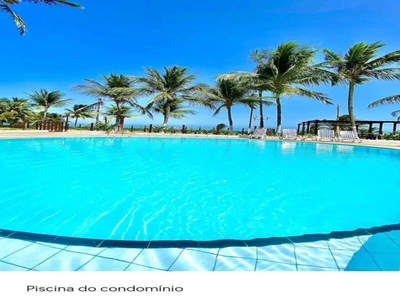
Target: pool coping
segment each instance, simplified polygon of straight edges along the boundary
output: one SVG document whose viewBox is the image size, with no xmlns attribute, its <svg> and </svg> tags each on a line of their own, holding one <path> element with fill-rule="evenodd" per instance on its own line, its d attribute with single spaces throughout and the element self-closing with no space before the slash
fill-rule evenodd
<svg viewBox="0 0 400 300">
<path fill-rule="evenodd" d="M 45 139 L 50 138 L 124 138 L 199 138 L 222 139 L 237 139 L 246 140 L 290 142 L 309 143 L 315 143 L 339 145 L 343 145 L 367 147 L 400 150 L 400 141 L 392 140 L 363 140 L 359 143 L 353 142 L 346 142 L 306 139 L 308 140 L 294 140 L 282 139 L 278 137 L 268 137 L 264 139 L 252 139 L 247 136 L 241 135 L 225 135 L 203 134 L 193 134 L 171 133 L 153 133 L 137 132 L 120 134 L 118 133 L 108 134 L 103 132 L 91 131 L 46 132 L 26 132 L 20 131 L 18 132 L 0 131 L 0 140 L 8 140 L 37 138 L 41 138 Z"/>
<path fill-rule="evenodd" d="M 334 231 L 327 234 L 307 234 L 295 236 L 279 237 L 258 238 L 246 240 L 231 239 L 209 240 L 202 241 L 194 240 L 142 240 L 138 241 L 132 240 L 118 240 L 96 239 L 76 237 L 70 237 L 10 230 L 4 229 L 0 229 L 0 237 L 17 239 L 27 241 L 39 242 L 78 246 L 110 248 L 116 247 L 121 248 L 144 248 L 148 249 L 165 248 L 213 248 L 236 247 L 259 247 L 275 245 L 321 241 L 332 239 L 343 239 L 357 236 L 370 235 L 387 232 L 395 230 L 400 230 L 400 223 L 388 225 L 378 226 L 367 228 L 363 228 L 347 231 Z"/>
</svg>

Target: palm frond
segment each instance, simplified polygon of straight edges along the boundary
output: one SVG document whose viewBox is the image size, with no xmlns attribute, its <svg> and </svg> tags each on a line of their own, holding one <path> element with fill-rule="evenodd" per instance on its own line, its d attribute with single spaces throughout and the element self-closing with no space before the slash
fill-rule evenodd
<svg viewBox="0 0 400 300">
<path fill-rule="evenodd" d="M 213 116 L 215 116 L 219 114 L 222 109 L 222 108 L 226 107 L 225 104 L 223 104 L 220 106 L 214 111 Z"/>
<path fill-rule="evenodd" d="M 394 111 L 390 114 L 394 117 L 398 117 L 397 120 L 398 121 L 400 121 L 400 110 L 395 110 L 397 111 Z"/>
<path fill-rule="evenodd" d="M 295 95 L 309 98 L 318 100 L 325 104 L 329 104 L 329 105 L 333 104 L 330 98 L 328 97 L 323 93 L 313 91 L 297 87 L 289 86 L 291 87 L 286 87 L 285 92 L 286 95 Z"/>
<path fill-rule="evenodd" d="M 5 1 L 0 1 L 0 10 L 4 11 L 9 14 L 10 14 L 19 31 L 20 34 L 23 35 L 26 33 L 27 29 L 26 30 L 26 25 L 22 18 L 7 5 L 6 2 L 10 4 L 14 4 L 14 3 L 9 1 L 3 0 Z"/>
<path fill-rule="evenodd" d="M 368 108 L 371 108 L 383 105 L 392 104 L 400 104 L 400 95 L 393 95 L 375 101 L 368 105 Z"/>
<path fill-rule="evenodd" d="M 366 64 L 366 68 L 369 69 L 375 69 L 388 64 L 400 62 L 400 50 L 398 50 L 386 54 L 382 56 L 375 59 L 371 60 Z"/>
<path fill-rule="evenodd" d="M 384 68 L 386 69 L 381 69 L 364 71 L 363 76 L 366 77 L 373 78 L 381 80 L 399 80 L 400 78 L 400 68 Z"/>
<path fill-rule="evenodd" d="M 36 3 L 34 4 L 42 3 L 48 5 L 64 5 L 83 9 L 84 7 L 80 5 L 79 4 L 64 0 L 26 0 L 26 2 Z M 13 0 L 9 0 L 7 1 L 19 2 L 21 1 Z M 6 1 L 8 0 L 4 0 Z"/>
</svg>

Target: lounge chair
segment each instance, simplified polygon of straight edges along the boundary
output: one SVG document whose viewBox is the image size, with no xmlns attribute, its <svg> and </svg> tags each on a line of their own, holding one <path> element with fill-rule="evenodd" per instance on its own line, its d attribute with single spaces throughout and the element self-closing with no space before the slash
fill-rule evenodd
<svg viewBox="0 0 400 300">
<path fill-rule="evenodd" d="M 336 139 L 335 135 L 334 130 L 322 129 L 317 131 L 319 132 L 318 133 L 317 140 L 326 140 L 335 141 Z"/>
<path fill-rule="evenodd" d="M 353 131 L 339 131 L 339 140 L 343 142 L 348 141 L 353 142 L 357 141 L 359 142 L 361 141 Z"/>
<path fill-rule="evenodd" d="M 296 140 L 298 136 L 297 135 L 297 130 L 295 129 L 283 129 L 282 132 L 282 139 L 290 139 L 288 140 L 292 139 Z"/>
<path fill-rule="evenodd" d="M 266 135 L 266 129 L 264 128 L 257 128 L 259 129 L 255 129 L 255 131 L 251 134 L 248 136 L 251 138 L 257 138 L 264 139 Z"/>
</svg>

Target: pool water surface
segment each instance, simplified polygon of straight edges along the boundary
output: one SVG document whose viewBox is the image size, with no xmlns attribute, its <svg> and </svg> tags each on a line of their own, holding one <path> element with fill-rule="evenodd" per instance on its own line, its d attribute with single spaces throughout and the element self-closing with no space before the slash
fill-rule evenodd
<svg viewBox="0 0 400 300">
<path fill-rule="evenodd" d="M 5 139 L 0 141 L 2 152 L 0 159 L 3 176 L 0 185 L 0 229 L 64 236 L 97 239 L 132 240 L 191 240 L 248 239 L 291 236 L 352 230 L 398 223 L 400 210 L 397 206 L 400 163 L 400 151 L 386 149 L 335 144 L 237 139 L 161 138 L 108 138 Z"/>
</svg>

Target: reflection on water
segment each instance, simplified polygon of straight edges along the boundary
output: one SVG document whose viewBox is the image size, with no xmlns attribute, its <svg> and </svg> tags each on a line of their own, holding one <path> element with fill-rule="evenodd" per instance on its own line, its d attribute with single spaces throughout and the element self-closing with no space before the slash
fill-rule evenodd
<svg viewBox="0 0 400 300">
<path fill-rule="evenodd" d="M 340 152 L 348 153 L 353 151 L 354 147 L 352 146 L 342 145 L 338 145 L 337 147 L 337 151 Z"/>
<path fill-rule="evenodd" d="M 333 144 L 329 144 L 317 143 L 316 145 L 316 149 L 317 153 L 323 153 L 332 152 L 334 144 L 333 146 Z"/>
</svg>

